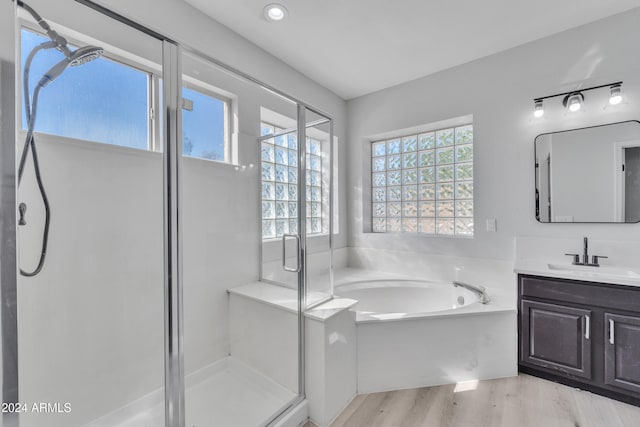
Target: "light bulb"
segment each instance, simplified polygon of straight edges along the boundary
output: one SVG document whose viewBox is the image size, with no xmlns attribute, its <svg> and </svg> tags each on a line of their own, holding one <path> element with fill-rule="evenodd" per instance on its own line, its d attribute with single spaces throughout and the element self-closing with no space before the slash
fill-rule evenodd
<svg viewBox="0 0 640 427">
<path fill-rule="evenodd" d="M 534 117 L 539 118 L 541 118 L 544 114 L 543 101 L 541 100 L 536 100 L 535 102 Z"/>
<path fill-rule="evenodd" d="M 576 112 L 581 109 L 584 98 L 584 94 L 578 92 L 567 95 L 563 102 L 563 103 L 569 110 L 571 112 Z"/>
<path fill-rule="evenodd" d="M 622 99 L 621 86 L 619 85 L 612 85 L 610 89 L 610 96 L 609 103 L 612 105 L 616 105 L 621 103 Z"/>
<path fill-rule="evenodd" d="M 572 112 L 575 112 L 581 109 L 581 104 L 579 101 L 575 100 L 571 102 L 569 106 L 569 110 Z"/>
</svg>

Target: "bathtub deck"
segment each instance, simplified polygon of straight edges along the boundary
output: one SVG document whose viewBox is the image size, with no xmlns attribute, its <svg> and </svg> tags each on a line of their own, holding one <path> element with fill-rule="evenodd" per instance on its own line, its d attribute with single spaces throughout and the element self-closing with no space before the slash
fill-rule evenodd
<svg viewBox="0 0 640 427">
<path fill-rule="evenodd" d="M 396 426 L 409 427 L 439 426 L 462 427 L 474 426 L 479 427 L 561 427 L 636 427 L 640 425 L 640 408 L 597 395 L 520 373 L 517 377 L 480 381 L 475 385 L 471 383 L 461 384 L 456 391 L 456 385 L 449 385 L 360 395 L 350 404 L 330 427 Z M 313 423 L 308 423 L 303 427 L 312 427 Z"/>
</svg>

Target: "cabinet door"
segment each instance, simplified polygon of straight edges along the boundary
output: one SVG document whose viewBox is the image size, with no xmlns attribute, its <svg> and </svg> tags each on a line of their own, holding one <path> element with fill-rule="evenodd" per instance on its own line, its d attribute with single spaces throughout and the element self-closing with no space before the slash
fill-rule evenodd
<svg viewBox="0 0 640 427">
<path fill-rule="evenodd" d="M 521 361 L 527 363 L 579 377 L 588 379 L 592 379 L 591 358 L 591 311 L 560 305 L 521 300 Z"/>
<path fill-rule="evenodd" d="M 640 317 L 625 316 L 616 314 L 605 313 L 605 383 L 614 386 L 640 393 Z"/>
</svg>

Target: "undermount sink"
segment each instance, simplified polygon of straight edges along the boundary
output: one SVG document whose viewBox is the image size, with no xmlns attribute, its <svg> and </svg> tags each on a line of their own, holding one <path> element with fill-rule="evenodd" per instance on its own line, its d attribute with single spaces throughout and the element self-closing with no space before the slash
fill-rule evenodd
<svg viewBox="0 0 640 427">
<path fill-rule="evenodd" d="M 578 265 L 568 264 L 548 264 L 548 268 L 551 270 L 560 271 L 564 271 L 573 273 L 577 273 L 581 275 L 604 276 L 636 279 L 640 279 L 640 273 L 635 271 L 623 268 L 607 267 L 598 267 Z"/>
</svg>

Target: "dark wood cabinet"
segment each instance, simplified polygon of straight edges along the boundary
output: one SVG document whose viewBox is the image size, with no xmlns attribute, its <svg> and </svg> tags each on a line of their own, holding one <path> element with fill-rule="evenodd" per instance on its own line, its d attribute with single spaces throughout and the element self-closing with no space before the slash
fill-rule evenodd
<svg viewBox="0 0 640 427">
<path fill-rule="evenodd" d="M 609 385 L 640 393 L 640 316 L 626 316 L 610 313 L 604 313 L 606 330 L 604 350 L 605 352 L 605 383 Z"/>
<path fill-rule="evenodd" d="M 580 309 L 562 305 L 523 300 L 521 306 L 522 332 L 522 360 L 535 365 L 585 378 L 591 379 L 592 375 L 591 367 L 590 310 Z"/>
<path fill-rule="evenodd" d="M 640 287 L 625 286 L 525 275 L 519 275 L 518 281 L 519 331 L 519 367 L 520 371 L 585 389 L 640 406 Z"/>
</svg>

